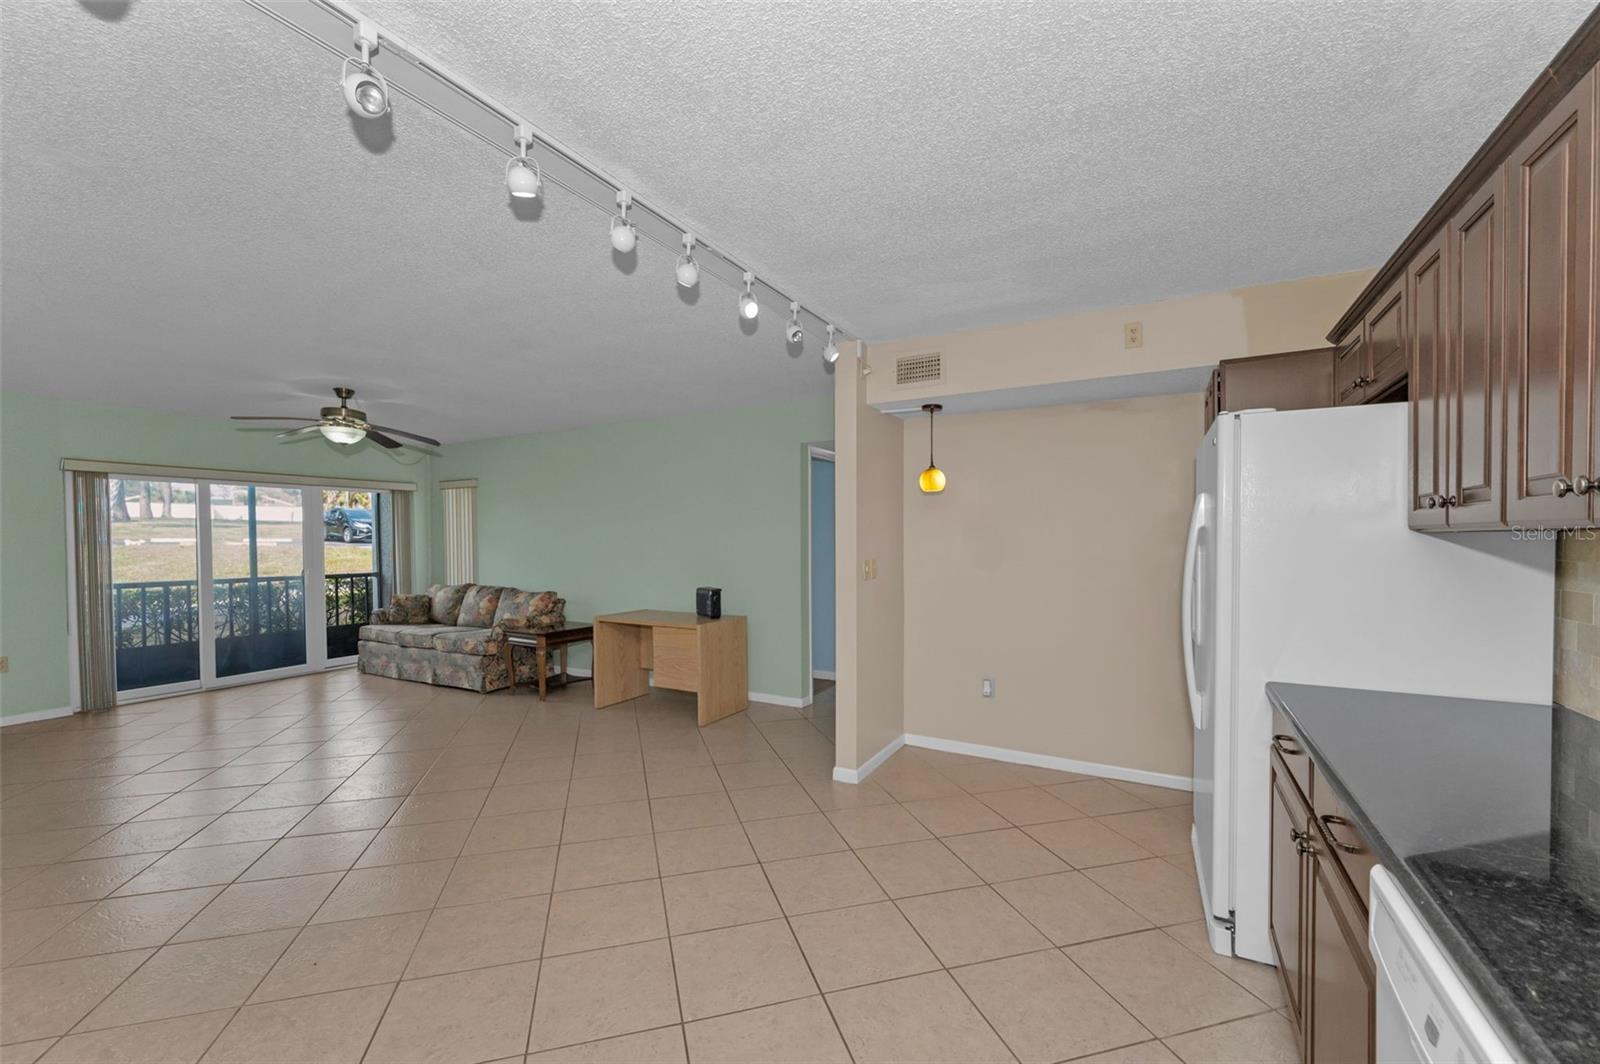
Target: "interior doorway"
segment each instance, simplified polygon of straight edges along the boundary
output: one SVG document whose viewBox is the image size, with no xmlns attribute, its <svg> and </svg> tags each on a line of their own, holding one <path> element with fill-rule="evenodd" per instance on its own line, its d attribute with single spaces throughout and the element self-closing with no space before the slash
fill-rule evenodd
<svg viewBox="0 0 1600 1064">
<path fill-rule="evenodd" d="M 836 617 L 835 586 L 836 560 L 835 455 L 830 443 L 808 445 L 808 489 L 807 494 L 809 579 L 808 600 L 810 660 L 807 679 L 809 700 L 815 700 L 818 694 L 831 691 L 836 677 Z"/>
</svg>

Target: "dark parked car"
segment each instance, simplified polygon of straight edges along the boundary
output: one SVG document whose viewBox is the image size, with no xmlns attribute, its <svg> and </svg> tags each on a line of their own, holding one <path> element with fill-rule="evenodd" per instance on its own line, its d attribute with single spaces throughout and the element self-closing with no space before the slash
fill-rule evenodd
<svg viewBox="0 0 1600 1064">
<path fill-rule="evenodd" d="M 341 540 L 347 543 L 373 540 L 373 513 L 367 509 L 344 507 L 332 507 L 325 510 L 324 517 L 325 540 Z"/>
</svg>

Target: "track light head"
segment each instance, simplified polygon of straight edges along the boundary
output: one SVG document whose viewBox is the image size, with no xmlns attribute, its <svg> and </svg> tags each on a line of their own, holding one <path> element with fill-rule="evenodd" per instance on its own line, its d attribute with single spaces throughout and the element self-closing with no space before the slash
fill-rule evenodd
<svg viewBox="0 0 1600 1064">
<path fill-rule="evenodd" d="M 755 320 L 759 314 L 759 304 L 753 294 L 752 287 L 754 279 L 753 272 L 745 271 L 743 275 L 744 289 L 739 298 L 738 304 L 739 312 L 742 318 L 748 320 Z"/>
<path fill-rule="evenodd" d="M 532 141 L 532 129 L 525 124 L 519 124 L 516 131 L 515 140 L 519 153 L 507 163 L 506 182 L 509 194 L 517 198 L 533 198 L 539 196 L 542 190 L 542 174 L 536 161 L 528 156 L 528 149 Z"/>
<path fill-rule="evenodd" d="M 827 342 L 822 354 L 824 361 L 829 364 L 837 363 L 840 353 L 835 338 L 835 326 L 827 324 Z"/>
<path fill-rule="evenodd" d="M 675 270 L 676 279 L 678 285 L 685 288 L 693 288 L 698 284 L 699 276 L 699 267 L 693 257 L 693 250 L 695 243 L 694 235 L 686 232 L 683 236 L 684 255 L 679 258 Z"/>
<path fill-rule="evenodd" d="M 631 204 L 631 195 L 625 190 L 618 190 L 617 201 L 620 214 L 613 217 L 610 232 L 611 244 L 618 253 L 628 254 L 636 248 L 637 232 L 627 219 L 627 212 Z"/>
<path fill-rule="evenodd" d="M 354 41 L 360 52 L 359 58 L 354 56 L 346 57 L 341 68 L 341 85 L 347 106 L 353 114 L 363 118 L 379 118 L 390 111 L 390 94 L 386 79 L 371 66 L 371 57 L 378 49 L 378 31 L 376 25 L 367 20 L 359 20 L 354 29 Z"/>
<path fill-rule="evenodd" d="M 791 315 L 785 331 L 786 342 L 792 345 L 797 345 L 803 342 L 804 335 L 802 326 L 799 319 L 799 312 L 800 304 L 796 301 L 790 301 Z"/>
</svg>

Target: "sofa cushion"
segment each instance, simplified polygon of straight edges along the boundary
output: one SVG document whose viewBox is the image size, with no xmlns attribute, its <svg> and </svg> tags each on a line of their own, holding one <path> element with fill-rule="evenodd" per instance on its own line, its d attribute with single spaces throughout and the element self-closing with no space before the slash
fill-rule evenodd
<svg viewBox="0 0 1600 1064">
<path fill-rule="evenodd" d="M 565 600 L 552 591 L 524 591 L 512 588 L 507 588 L 502 591 L 493 624 L 508 630 L 521 630 L 559 626 L 565 622 Z"/>
<path fill-rule="evenodd" d="M 431 625 L 402 626 L 393 627 L 394 635 L 392 642 L 405 647 L 433 649 L 433 637 L 439 632 L 447 630 L 448 626 Z"/>
<path fill-rule="evenodd" d="M 465 627 L 491 627 L 495 622 L 496 610 L 505 588 L 485 585 L 470 585 L 464 594 L 455 624 Z"/>
<path fill-rule="evenodd" d="M 360 627 L 358 638 L 363 641 L 399 645 L 398 632 L 405 626 L 397 624 L 373 623 Z"/>
<path fill-rule="evenodd" d="M 500 654 L 503 646 L 495 629 L 488 627 L 470 627 L 458 626 L 451 628 L 435 628 L 432 643 L 433 648 L 441 652 L 482 656 Z"/>
<path fill-rule="evenodd" d="M 429 619 L 433 624 L 456 625 L 463 597 L 470 585 L 433 585 L 428 592 L 431 602 Z"/>
</svg>

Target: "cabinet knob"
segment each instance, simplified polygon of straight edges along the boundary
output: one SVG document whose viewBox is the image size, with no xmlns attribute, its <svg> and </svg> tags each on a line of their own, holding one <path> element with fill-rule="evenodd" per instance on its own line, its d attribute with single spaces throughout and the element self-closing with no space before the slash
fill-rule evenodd
<svg viewBox="0 0 1600 1064">
<path fill-rule="evenodd" d="M 1430 493 L 1423 496 L 1421 501 L 1424 507 L 1428 509 L 1433 509 L 1438 508 L 1440 501 L 1440 496 Z"/>
<path fill-rule="evenodd" d="M 1440 497 L 1440 506 L 1447 508 L 1458 506 L 1458 496 L 1452 494 Z"/>
<path fill-rule="evenodd" d="M 1600 489 L 1600 479 L 1592 479 L 1586 476 L 1581 475 L 1575 479 L 1573 484 L 1574 490 L 1578 495 L 1585 495 Z"/>
<path fill-rule="evenodd" d="M 1574 491 L 1574 485 L 1572 481 L 1563 476 L 1558 476 L 1555 480 L 1552 487 L 1552 494 L 1556 497 L 1564 497 L 1570 494 Z"/>
</svg>

